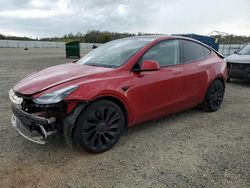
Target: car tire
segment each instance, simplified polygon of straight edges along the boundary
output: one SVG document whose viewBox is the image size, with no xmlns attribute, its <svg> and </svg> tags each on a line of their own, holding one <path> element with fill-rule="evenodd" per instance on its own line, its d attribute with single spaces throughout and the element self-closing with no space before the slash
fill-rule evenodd
<svg viewBox="0 0 250 188">
<path fill-rule="evenodd" d="M 90 104 L 79 116 L 76 122 L 73 132 L 73 138 L 76 145 L 77 146 L 89 152 L 94 153 L 100 153 L 112 148 L 119 139 L 124 129 L 125 123 L 125 118 L 123 113 L 119 106 L 112 102 L 108 100 L 100 100 Z"/>
<path fill-rule="evenodd" d="M 218 80 L 215 80 L 210 87 L 209 87 L 205 96 L 205 98 L 202 105 L 203 109 L 208 112 L 212 112 L 217 111 L 220 107 L 223 101 L 225 89 L 225 87 L 222 81 Z"/>
</svg>

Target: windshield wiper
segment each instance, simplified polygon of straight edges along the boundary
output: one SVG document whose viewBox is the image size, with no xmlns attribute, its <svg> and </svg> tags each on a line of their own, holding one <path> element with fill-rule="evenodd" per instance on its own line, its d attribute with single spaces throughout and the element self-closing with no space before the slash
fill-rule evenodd
<svg viewBox="0 0 250 188">
<path fill-rule="evenodd" d="M 100 67 L 100 65 L 98 64 L 94 64 L 90 63 L 92 64 L 84 64 L 86 65 L 98 67 Z"/>
<path fill-rule="evenodd" d="M 111 68 L 117 67 L 113 65 L 103 64 L 90 63 L 86 64 L 88 63 L 84 64 L 86 65 L 98 67 L 102 67 Z"/>
</svg>

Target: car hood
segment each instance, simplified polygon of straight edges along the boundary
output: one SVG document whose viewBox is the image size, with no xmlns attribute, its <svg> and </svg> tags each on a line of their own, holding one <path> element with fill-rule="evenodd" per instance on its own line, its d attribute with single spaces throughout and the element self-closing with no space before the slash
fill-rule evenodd
<svg viewBox="0 0 250 188">
<path fill-rule="evenodd" d="M 231 55 L 227 57 L 226 56 L 226 60 L 227 62 L 236 63 L 250 63 L 250 55 L 244 55 L 235 54 Z"/>
<path fill-rule="evenodd" d="M 41 71 L 33 73 L 27 76 L 14 86 L 14 91 L 25 95 L 31 95 L 52 87 L 58 85 L 62 83 L 76 79 L 94 74 L 109 71 L 114 69 L 108 68 L 98 67 L 83 65 L 71 63 L 66 63 L 68 64 L 63 64 L 47 68 Z"/>
</svg>

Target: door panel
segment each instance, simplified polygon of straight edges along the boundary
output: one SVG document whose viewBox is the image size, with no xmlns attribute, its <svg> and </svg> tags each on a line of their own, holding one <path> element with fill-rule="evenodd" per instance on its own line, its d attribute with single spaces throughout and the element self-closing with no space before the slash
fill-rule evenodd
<svg viewBox="0 0 250 188">
<path fill-rule="evenodd" d="M 184 40 L 182 42 L 182 47 L 184 66 L 184 88 L 185 98 L 184 102 L 186 103 L 186 107 L 192 107 L 197 105 L 197 104 L 202 102 L 204 96 L 204 90 L 206 90 L 209 76 L 213 69 L 213 60 L 212 62 L 210 56 L 212 51 L 208 49 L 200 44 L 197 43 L 192 41 Z"/>
<path fill-rule="evenodd" d="M 209 60 L 204 60 L 202 61 L 198 61 L 190 63 L 184 64 L 184 86 L 185 100 L 187 107 L 191 107 L 196 105 L 201 102 L 201 92 L 202 94 L 207 85 L 209 71 L 212 69 L 212 64 L 211 66 Z"/>
<path fill-rule="evenodd" d="M 178 65 L 162 68 L 158 71 L 152 71 L 137 73 L 133 73 L 132 83 L 133 85 L 128 94 L 129 94 L 133 101 L 135 119 L 139 120 L 136 123 L 152 119 L 166 115 L 170 113 L 173 113 L 182 109 L 183 89 L 183 65 L 180 64 Z"/>
</svg>

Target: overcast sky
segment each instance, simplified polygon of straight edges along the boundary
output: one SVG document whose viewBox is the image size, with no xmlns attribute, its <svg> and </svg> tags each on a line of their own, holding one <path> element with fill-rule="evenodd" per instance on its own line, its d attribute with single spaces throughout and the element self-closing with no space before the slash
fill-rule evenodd
<svg viewBox="0 0 250 188">
<path fill-rule="evenodd" d="M 0 0 L 0 33 L 7 35 L 13 35 L 33 37 L 44 37 L 61 36 L 65 34 L 81 32 L 84 33 L 88 30 L 104 30 L 120 32 L 144 32 L 169 34 L 178 33 L 188 33 L 207 34 L 213 30 L 217 30 L 239 35 L 250 35 L 250 0 L 86 0 Z"/>
</svg>

